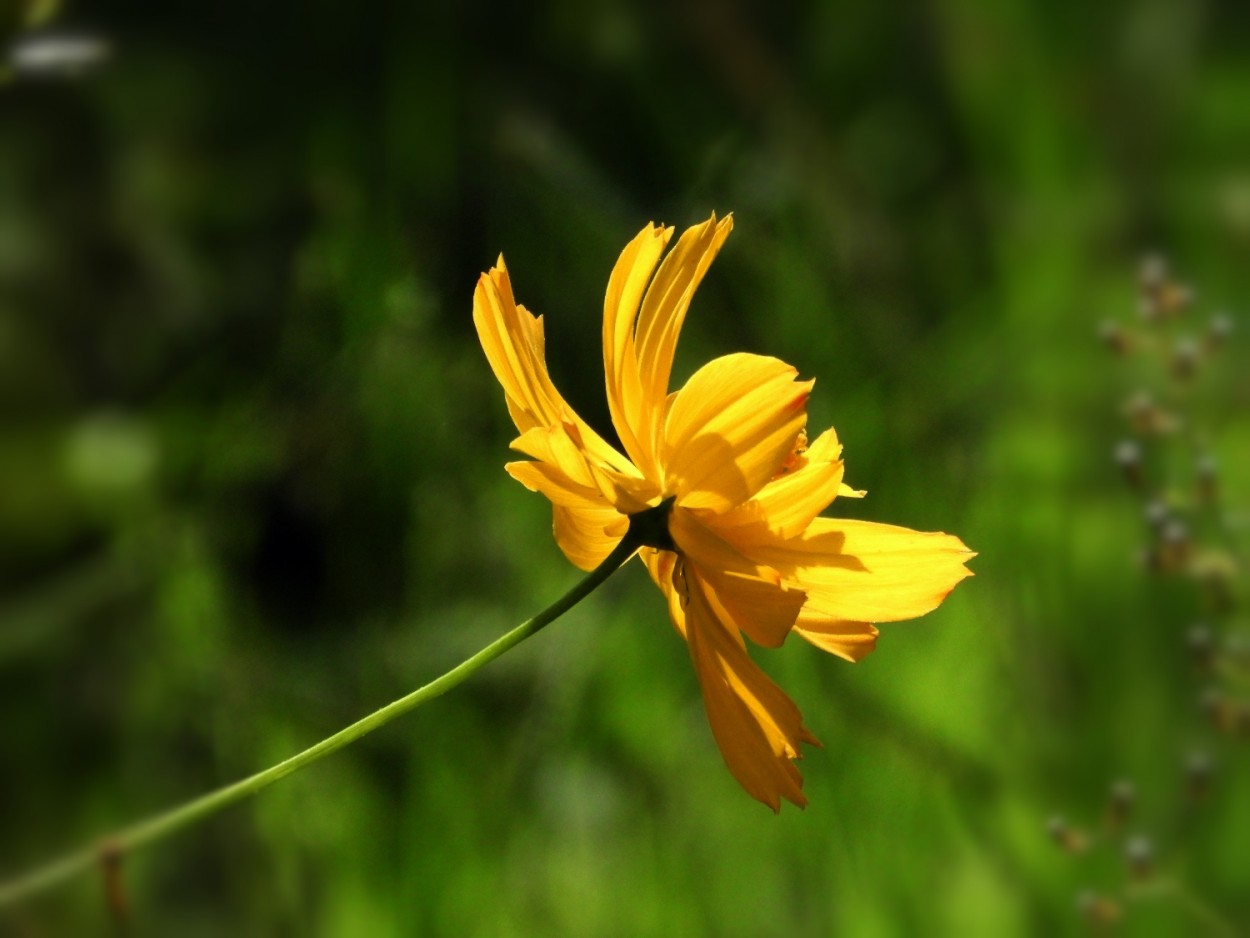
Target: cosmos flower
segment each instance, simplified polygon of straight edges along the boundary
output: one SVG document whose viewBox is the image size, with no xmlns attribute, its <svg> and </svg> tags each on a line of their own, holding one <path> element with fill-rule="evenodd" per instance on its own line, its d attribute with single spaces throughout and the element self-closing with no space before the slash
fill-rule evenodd
<svg viewBox="0 0 1250 938">
<path fill-rule="evenodd" d="M 777 812 L 782 798 L 803 807 L 802 778 L 795 764 L 802 743 L 818 744 L 792 700 L 749 658 L 743 636 L 766 648 L 779 647 L 791 633 L 834 655 L 856 662 L 875 648 L 878 623 L 917 617 L 935 608 L 965 575 L 972 554 L 957 537 L 862 521 L 820 517 L 835 498 L 862 495 L 844 485 L 840 444 L 832 428 L 808 441 L 805 407 L 814 382 L 798 380 L 796 369 L 775 358 L 745 353 L 723 355 L 700 368 L 672 395 L 668 390 L 678 336 L 693 295 L 732 227 L 732 218 L 710 219 L 685 231 L 665 256 L 674 229 L 648 225 L 625 247 L 609 279 L 604 307 L 603 352 L 609 410 L 623 453 L 596 433 L 564 400 L 549 377 L 545 360 L 543 321 L 516 303 L 504 259 L 479 279 L 474 298 L 474 323 L 519 434 L 511 448 L 530 458 L 505 465 L 512 477 L 552 501 L 556 542 L 572 564 L 589 571 L 605 560 L 630 529 L 631 519 L 659 511 L 666 523 L 637 552 L 665 598 L 673 624 L 689 648 L 713 734 L 730 771 L 748 793 Z"/>
</svg>

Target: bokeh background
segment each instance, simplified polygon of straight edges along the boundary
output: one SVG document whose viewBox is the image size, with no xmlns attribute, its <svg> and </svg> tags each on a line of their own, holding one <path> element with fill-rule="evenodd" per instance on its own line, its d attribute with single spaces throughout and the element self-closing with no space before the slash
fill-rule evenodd
<svg viewBox="0 0 1250 938">
<path fill-rule="evenodd" d="M 134 935 L 1049 935 L 1084 932 L 1099 917 L 1134 935 L 1231 934 L 1250 923 L 1250 833 L 1243 589 L 1250 447 L 1244 311 L 1250 303 L 1250 7 L 1212 2 L 794 2 L 287 3 L 161 7 L 120 0 L 72 5 L 45 29 L 103 38 L 111 54 L 96 67 L 9 73 L 0 103 L 0 880 L 98 834 L 279 760 L 432 677 L 561 594 L 578 576 L 551 542 L 548 505 L 503 474 L 512 427 L 471 328 L 475 277 L 504 251 L 521 301 L 547 317 L 551 371 L 579 412 L 607 432 L 599 343 L 602 291 L 619 249 L 649 220 L 685 225 L 732 210 L 736 229 L 697 296 L 679 350 L 677 380 L 712 356 L 742 349 L 781 357 L 817 380 L 811 425 L 836 425 L 862 502 L 834 504 L 835 512 L 958 534 L 979 553 L 972 578 L 925 620 L 885 627 L 877 653 L 854 667 L 795 642 L 755 659 L 793 695 L 824 745 L 802 761 L 811 806 L 774 815 L 739 790 L 712 743 L 687 655 L 641 567 L 630 567 L 572 613 L 459 689 L 259 797 L 126 859 L 123 876 Z M 1220 469 L 1219 548 L 1231 603 L 1213 609 L 1192 576 L 1151 574 L 1143 494 L 1126 486 L 1112 454 L 1126 436 L 1125 401 L 1143 387 L 1166 401 L 1177 385 L 1148 355 L 1116 356 L 1097 336 L 1103 319 L 1140 332 L 1138 260 L 1151 249 L 1163 252 L 1196 298 L 1175 329 L 1201 338 L 1220 309 L 1233 334 L 1187 385 L 1184 428 L 1146 469 L 1183 501 L 1194 438 Z M 95 934 L 117 927 L 98 876 L 85 876 L 0 917 L 14 935 Z M 1211 684 L 1189 631 L 1206 617 L 1218 644 L 1225 719 L 1208 719 L 1197 702 Z M 1118 781 L 1135 786 L 1126 821 L 1110 825 L 1108 793 Z M 1153 852 L 1153 872 L 1134 876 L 1124 845 L 1139 835 Z"/>
</svg>

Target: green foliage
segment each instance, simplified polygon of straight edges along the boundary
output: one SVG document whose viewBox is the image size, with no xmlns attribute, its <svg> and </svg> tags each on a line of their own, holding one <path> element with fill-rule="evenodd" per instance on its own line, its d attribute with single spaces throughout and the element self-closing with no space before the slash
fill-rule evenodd
<svg viewBox="0 0 1250 938">
<path fill-rule="evenodd" d="M 557 384 L 592 425 L 609 430 L 599 350 L 601 296 L 618 249 L 650 219 L 681 225 L 733 210 L 736 230 L 696 298 L 678 354 L 677 381 L 712 356 L 742 349 L 781 357 L 816 378 L 811 426 L 837 426 L 860 501 L 834 503 L 840 513 L 958 534 L 979 553 L 973 578 L 927 619 L 884 628 L 878 652 L 852 667 L 794 643 L 755 658 L 791 693 L 824 745 L 803 760 L 810 808 L 773 815 L 739 791 L 712 743 L 686 652 L 644 572 L 629 568 L 572 613 L 459 689 L 255 800 L 124 861 L 130 913 L 140 934 L 857 935 L 1081 933 L 1077 892 L 1115 893 L 1126 880 L 1117 844 L 1070 858 L 1045 835 L 1051 813 L 1097 828 L 1114 778 L 1137 782 L 1140 826 L 1158 840 L 1161 865 L 1234 923 L 1250 922 L 1245 743 L 1227 750 L 1202 810 L 1190 812 L 1181 767 L 1190 747 L 1209 744 L 1183 639 L 1196 605 L 1185 585 L 1147 578 L 1135 559 L 1143 524 L 1110 459 L 1133 378 L 1094 339 L 1100 318 L 1132 320 L 1138 253 L 1159 247 L 1199 286 L 1200 309 L 1245 310 L 1250 222 L 1243 11 L 1220 4 L 804 3 L 761 9 L 690 2 L 663 13 L 632 4 L 550 2 L 528 10 L 501 4 L 322 4 L 164 10 L 98 3 L 88 12 L 115 50 L 108 63 L 71 81 L 14 80 L 0 89 L 0 563 L 0 880 L 81 840 L 269 765 L 440 673 L 561 594 L 576 578 L 551 541 L 548 505 L 502 473 L 512 429 L 468 315 L 475 278 L 504 251 L 521 301 L 547 318 L 548 355 Z M 1245 533 L 1249 447 L 1245 370 L 1228 366 L 1203 393 L 1222 417 L 1212 439 Z M 98 879 L 85 878 L 0 920 L 18 934 L 99 933 L 110 917 Z M 1198 927 L 1183 901 L 1160 896 L 1125 907 L 1130 934 L 1163 935 Z M 1245 362 L 1246 340 L 1234 333 L 1224 361 Z"/>
</svg>

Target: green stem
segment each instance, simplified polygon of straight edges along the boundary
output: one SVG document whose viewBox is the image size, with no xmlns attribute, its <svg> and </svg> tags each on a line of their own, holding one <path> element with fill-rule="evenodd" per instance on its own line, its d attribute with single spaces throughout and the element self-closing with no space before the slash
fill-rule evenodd
<svg viewBox="0 0 1250 938">
<path fill-rule="evenodd" d="M 326 738 L 298 754 L 260 772 L 101 838 L 96 844 L 84 847 L 5 883 L 0 883 L 0 908 L 50 888 L 94 866 L 114 861 L 128 852 L 169 835 L 259 791 L 346 746 L 452 688 L 571 609 L 625 563 L 640 546 L 639 534 L 632 526 L 630 531 L 601 564 L 552 605 L 518 626 L 438 678 Z"/>
</svg>

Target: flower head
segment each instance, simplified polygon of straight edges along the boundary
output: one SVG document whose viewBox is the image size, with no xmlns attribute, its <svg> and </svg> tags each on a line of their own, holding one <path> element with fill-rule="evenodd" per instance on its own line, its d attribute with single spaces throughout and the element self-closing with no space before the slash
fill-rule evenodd
<svg viewBox="0 0 1250 938">
<path fill-rule="evenodd" d="M 732 218 L 710 219 L 685 231 L 666 255 L 674 229 L 648 225 L 625 247 L 609 279 L 604 308 L 603 351 L 609 408 L 624 454 L 603 439 L 573 411 L 552 383 L 545 364 L 543 321 L 515 302 L 504 259 L 479 279 L 474 298 L 474 323 L 519 434 L 512 447 L 529 458 L 505 466 L 513 478 L 552 501 L 556 542 L 573 564 L 588 571 L 604 560 L 629 530 L 631 516 L 668 504 L 667 535 L 641 548 L 638 554 L 666 599 L 673 625 L 688 645 L 714 737 L 731 772 L 749 794 L 777 811 L 782 797 L 803 807 L 802 777 L 794 764 L 803 743 L 818 744 L 794 703 L 750 659 L 742 635 L 761 647 L 777 647 L 793 632 L 820 648 L 854 662 L 873 650 L 879 630 L 872 623 L 913 618 L 934 609 L 968 572 L 963 563 L 974 555 L 956 537 L 867 522 L 819 517 L 837 496 L 862 496 L 844 484 L 840 444 L 832 428 L 808 441 L 805 404 L 815 382 L 798 380 L 796 369 L 774 358 L 745 353 L 725 355 L 699 368 L 676 393 L 668 391 L 677 339 L 693 294 L 732 228 Z"/>
</svg>

